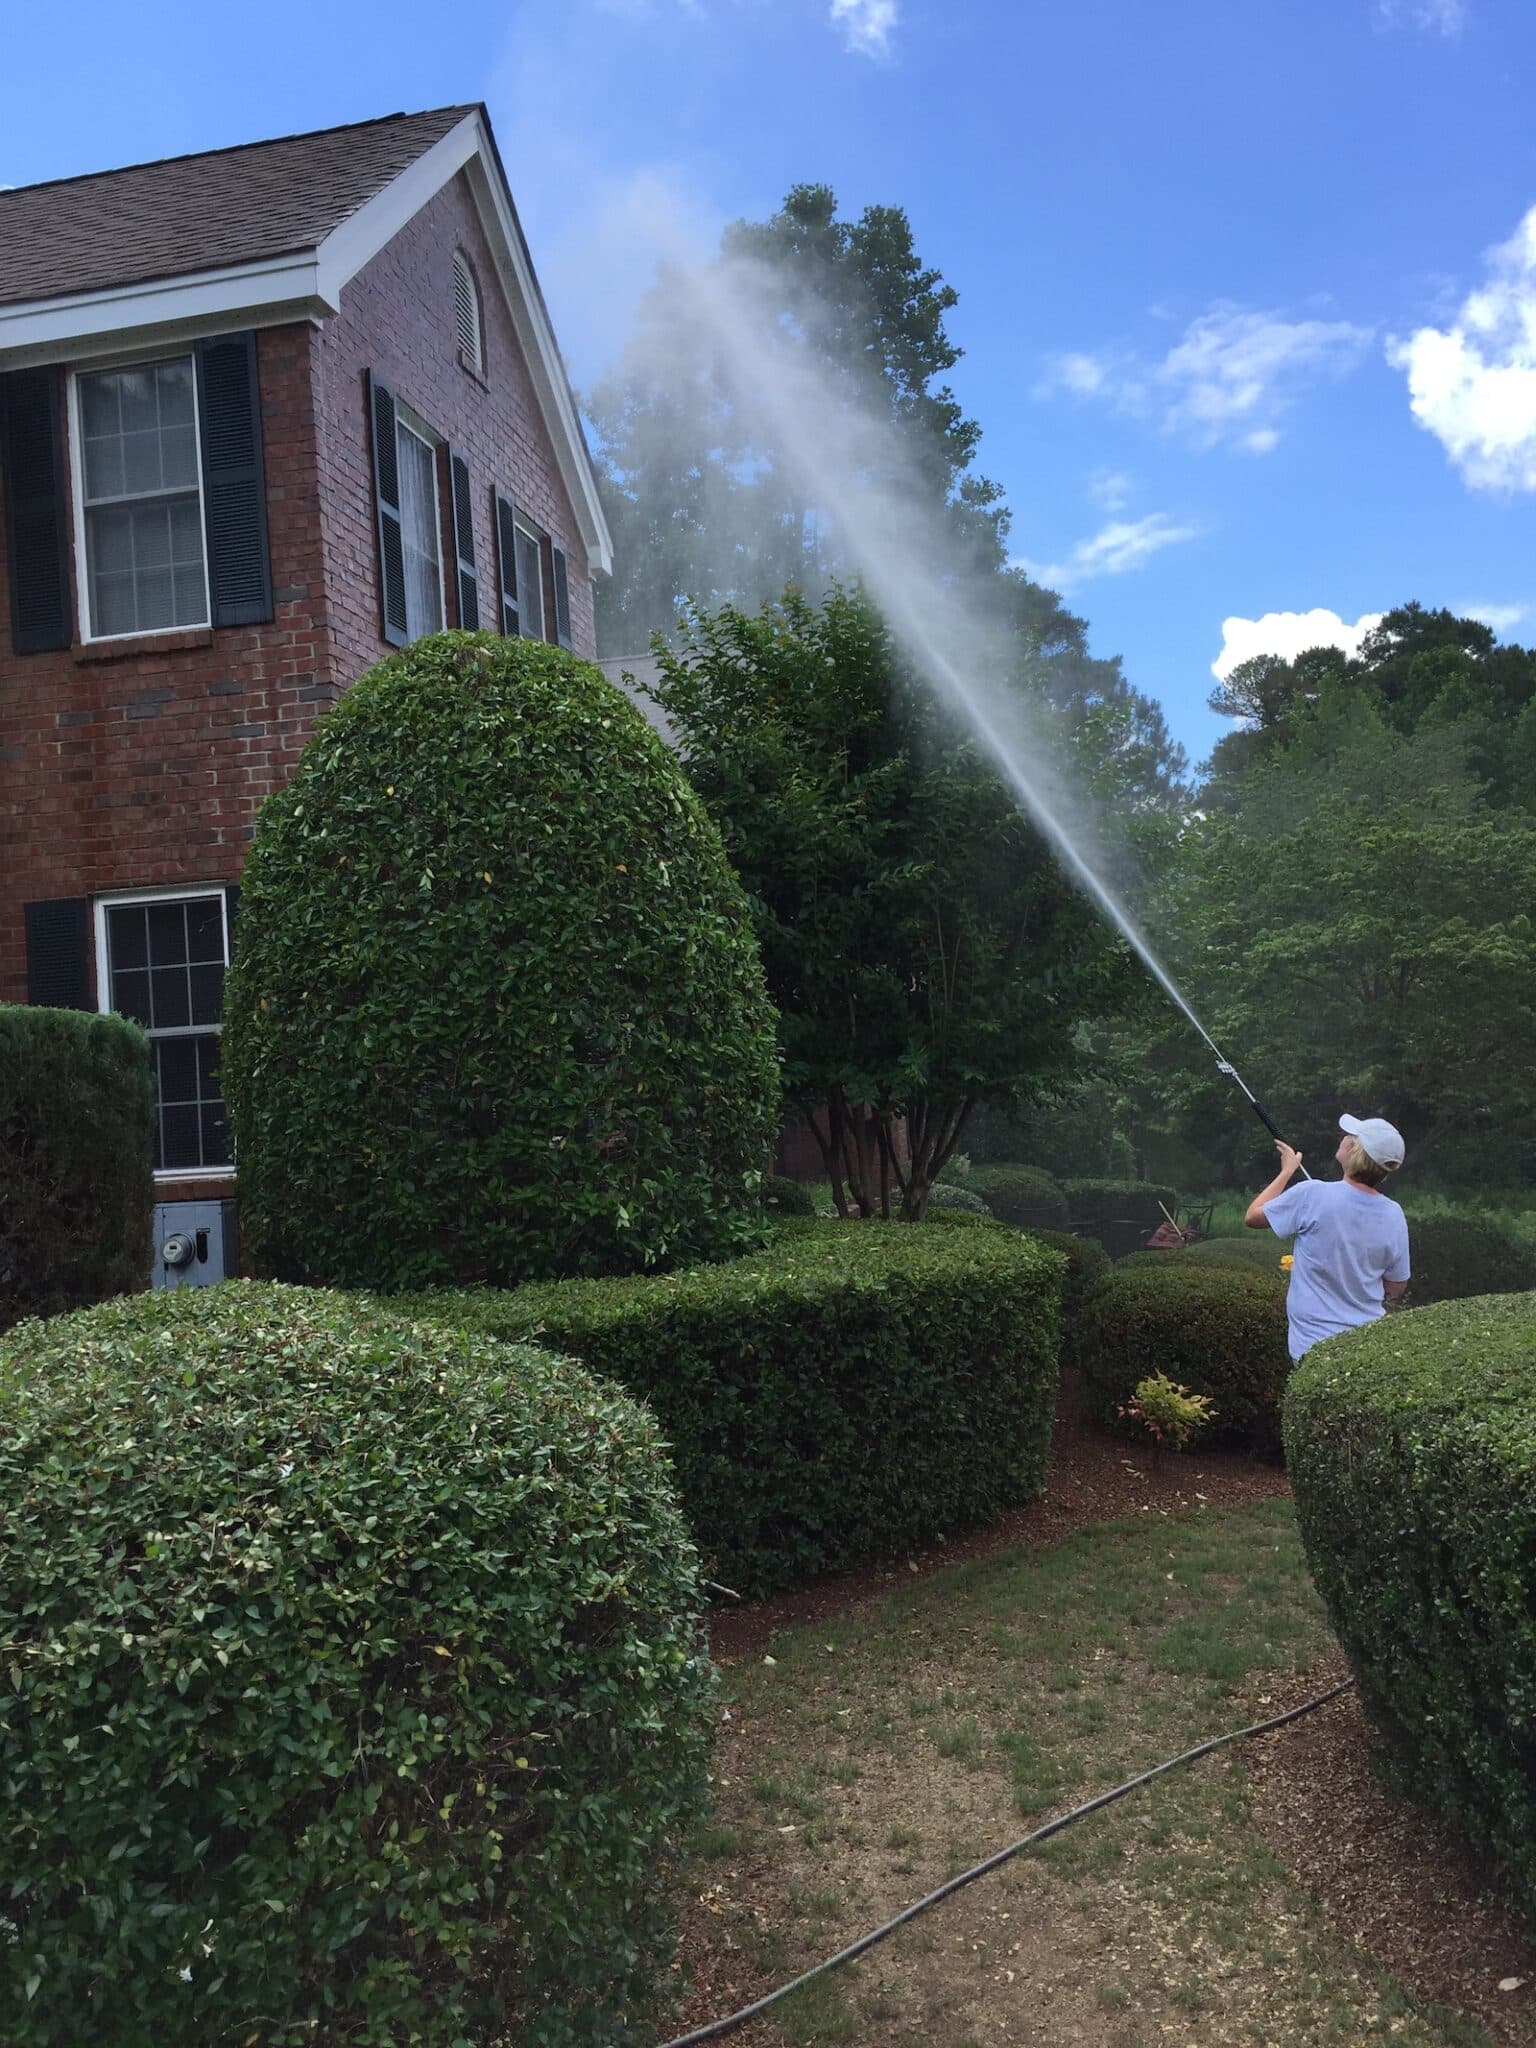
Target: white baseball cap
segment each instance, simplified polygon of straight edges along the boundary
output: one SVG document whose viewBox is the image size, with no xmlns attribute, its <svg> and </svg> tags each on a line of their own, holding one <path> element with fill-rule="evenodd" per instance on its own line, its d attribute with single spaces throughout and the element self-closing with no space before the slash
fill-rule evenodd
<svg viewBox="0 0 1536 2048">
<path fill-rule="evenodd" d="M 1339 1119 L 1339 1128 L 1355 1137 L 1369 1157 L 1380 1166 L 1394 1169 L 1400 1167 L 1405 1155 L 1404 1140 L 1396 1128 L 1384 1118 L 1359 1119 L 1344 1113 Z"/>
</svg>

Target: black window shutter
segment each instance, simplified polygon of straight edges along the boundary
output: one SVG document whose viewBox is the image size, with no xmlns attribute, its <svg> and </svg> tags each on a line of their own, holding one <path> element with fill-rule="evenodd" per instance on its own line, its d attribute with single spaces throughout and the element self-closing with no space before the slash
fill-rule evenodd
<svg viewBox="0 0 1536 2048">
<path fill-rule="evenodd" d="M 369 370 L 368 386 L 371 423 L 376 513 L 380 562 L 382 633 L 388 644 L 403 646 L 409 638 L 401 515 L 395 398 L 390 390 Z"/>
<path fill-rule="evenodd" d="M 199 341 L 196 353 L 204 509 L 213 626 L 239 626 L 268 622 L 273 614 L 255 333 L 250 331 Z"/>
<path fill-rule="evenodd" d="M 512 502 L 498 490 L 494 495 L 500 601 L 500 630 L 504 635 L 515 637 L 519 632 L 518 586 L 515 512 Z"/>
<path fill-rule="evenodd" d="M 18 654 L 69 648 L 72 636 L 63 450 L 60 423 L 59 374 L 54 366 L 12 372 L 0 380 L 0 491 L 5 503 L 12 651 Z"/>
<path fill-rule="evenodd" d="M 458 623 L 463 630 L 478 631 L 480 623 L 477 576 L 474 547 L 470 475 L 467 459 L 450 445 L 448 453 L 457 572 Z"/>
<path fill-rule="evenodd" d="M 24 906 L 26 960 L 28 1001 L 35 1006 L 93 1010 L 90 965 L 90 911 L 86 897 L 33 901 Z"/>
<path fill-rule="evenodd" d="M 569 650 L 571 644 L 569 596 L 567 560 L 565 550 L 554 544 L 551 551 L 556 637 L 558 645 Z"/>
</svg>

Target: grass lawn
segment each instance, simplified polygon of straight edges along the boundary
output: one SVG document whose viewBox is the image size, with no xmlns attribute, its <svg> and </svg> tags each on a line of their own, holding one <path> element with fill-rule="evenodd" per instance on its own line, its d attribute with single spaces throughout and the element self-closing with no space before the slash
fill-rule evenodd
<svg viewBox="0 0 1536 2048">
<path fill-rule="evenodd" d="M 1015 1552 L 903 1585 L 841 1618 L 783 1630 L 760 1652 L 727 1666 L 715 1816 L 698 1843 L 684 1908 L 690 2025 L 726 2012 L 827 1953 L 1044 1818 L 1204 1738 L 1286 1706 L 1338 1676 L 1338 1656 L 1311 1587 L 1287 1499 L 1137 1519 L 1087 1529 L 1052 1548 Z M 1468 2048 L 1491 2037 L 1457 2014 L 1417 2008 L 1291 1881 L 1254 1829 L 1240 1747 L 1168 1776 L 962 1892 L 873 1952 L 729 2039 L 766 2044 L 1080 2042 L 1127 2048 L 1197 2043 L 1332 2044 L 1395 2042 L 1406 2048 Z"/>
</svg>

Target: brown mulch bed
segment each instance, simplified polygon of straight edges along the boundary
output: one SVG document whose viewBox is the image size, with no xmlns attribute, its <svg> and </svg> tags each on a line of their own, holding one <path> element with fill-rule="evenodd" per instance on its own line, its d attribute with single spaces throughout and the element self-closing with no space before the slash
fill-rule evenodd
<svg viewBox="0 0 1536 2048">
<path fill-rule="evenodd" d="M 1059 1395 L 1045 1495 L 1037 1501 L 1012 1511 L 985 1527 L 915 1552 L 896 1566 L 866 1569 L 737 1608 L 722 1604 L 710 1618 L 712 1653 L 721 1664 L 758 1650 L 778 1629 L 846 1612 L 853 1605 L 877 1597 L 910 1573 L 939 1570 L 1020 1547 L 1054 1545 L 1082 1527 L 1140 1512 L 1167 1514 L 1198 1506 L 1231 1507 L 1289 1491 L 1280 1466 L 1239 1451 L 1199 1451 L 1185 1456 L 1157 1454 L 1099 1432 L 1085 1418 L 1079 1377 L 1067 1374 Z"/>
<path fill-rule="evenodd" d="M 1334 1928 L 1358 1942 L 1419 1999 L 1455 2009 L 1476 2020 L 1501 2044 L 1536 2043 L 1536 1933 L 1502 1897 L 1495 1874 L 1434 1819 L 1382 1787 L 1371 1766 L 1372 1734 L 1353 1693 L 1286 1729 L 1254 1740 L 1246 1749 L 1255 1822 L 1274 1852 L 1322 1901 Z M 1304 1692 L 1321 1690 L 1329 1677 L 1312 1672 Z M 1335 1677 L 1348 1675 L 1341 1658 Z"/>
</svg>

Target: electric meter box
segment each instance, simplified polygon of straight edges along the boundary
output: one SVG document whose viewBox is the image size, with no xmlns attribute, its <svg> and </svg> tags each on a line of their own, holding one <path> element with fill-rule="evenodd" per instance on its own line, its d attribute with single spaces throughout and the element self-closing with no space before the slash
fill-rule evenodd
<svg viewBox="0 0 1536 2048">
<path fill-rule="evenodd" d="M 238 1241 L 235 1202 L 227 1200 L 168 1202 L 154 1206 L 154 1262 L 151 1278 L 154 1289 L 212 1285 L 238 1273 Z"/>
</svg>

